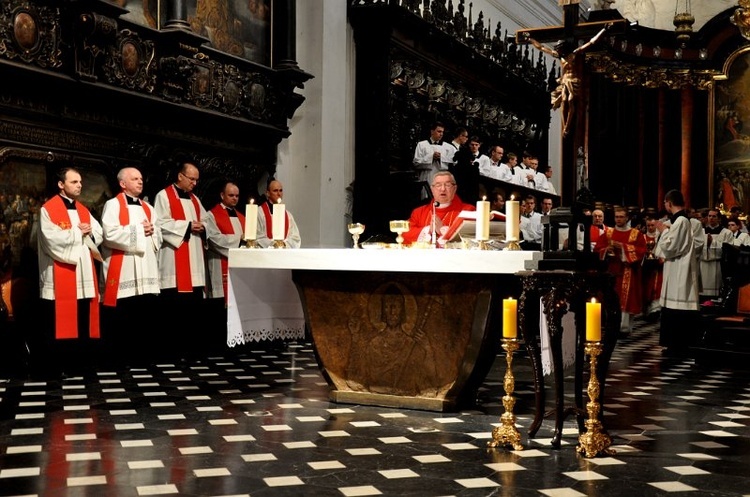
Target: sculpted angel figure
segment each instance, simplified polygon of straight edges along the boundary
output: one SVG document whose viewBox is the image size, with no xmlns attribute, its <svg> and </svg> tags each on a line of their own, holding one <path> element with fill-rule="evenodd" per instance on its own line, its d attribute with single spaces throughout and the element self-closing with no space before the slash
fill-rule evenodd
<svg viewBox="0 0 750 497">
<path fill-rule="evenodd" d="M 539 50 L 559 60 L 561 68 L 561 74 L 557 80 L 558 85 L 551 95 L 551 103 L 554 110 L 561 109 L 563 135 L 567 135 L 570 124 L 575 113 L 575 107 L 580 87 L 580 77 L 577 73 L 576 64 L 578 54 L 584 51 L 597 42 L 610 27 L 611 23 L 603 28 L 587 42 L 575 48 L 570 40 L 561 40 L 556 44 L 554 49 L 550 49 L 529 36 L 529 33 L 523 33 L 522 41 L 527 41 Z"/>
</svg>

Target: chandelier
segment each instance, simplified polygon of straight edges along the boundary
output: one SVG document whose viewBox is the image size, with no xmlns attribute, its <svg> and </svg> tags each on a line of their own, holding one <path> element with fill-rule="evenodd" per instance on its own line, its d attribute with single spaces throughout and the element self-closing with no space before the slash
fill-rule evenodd
<svg viewBox="0 0 750 497">
<path fill-rule="evenodd" d="M 693 25 L 695 22 L 695 18 L 691 12 L 691 0 L 676 0 L 675 12 L 673 22 L 677 36 L 677 40 L 684 46 L 689 41 L 693 31 Z M 682 11 L 679 10 L 682 4 Z"/>
</svg>

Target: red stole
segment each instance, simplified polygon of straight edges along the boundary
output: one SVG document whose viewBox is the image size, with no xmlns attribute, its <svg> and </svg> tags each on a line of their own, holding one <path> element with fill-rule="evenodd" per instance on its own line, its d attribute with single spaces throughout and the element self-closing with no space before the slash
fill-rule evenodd
<svg viewBox="0 0 750 497">
<path fill-rule="evenodd" d="M 53 265 L 53 273 L 55 300 L 55 339 L 69 339 L 78 338 L 78 333 L 76 265 L 54 260 Z M 52 223 L 64 230 L 70 230 L 72 226 L 65 203 L 60 195 L 56 195 L 42 206 L 48 211 Z M 90 258 L 93 270 L 95 297 L 90 300 L 89 331 L 89 338 L 100 338 L 99 317 L 99 300 L 98 285 L 93 257 Z M 90 212 L 79 202 L 75 202 L 76 210 L 81 223 L 90 224 L 91 219 Z"/>
<path fill-rule="evenodd" d="M 104 292 L 103 304 L 106 306 L 116 306 L 120 277 L 124 255 L 124 251 L 117 249 L 112 249 L 112 253 L 108 270 L 106 277 L 106 284 Z M 120 193 L 117 197 L 119 205 L 119 221 L 121 226 L 126 226 L 130 224 L 128 207 L 124 193 Z M 151 211 L 147 204 L 142 202 L 141 205 L 147 218 L 151 220 Z"/>
<path fill-rule="evenodd" d="M 234 228 L 227 210 L 220 203 L 210 210 L 216 221 L 217 227 L 222 234 L 234 234 Z M 228 295 L 227 291 L 228 259 L 222 256 L 220 259 L 222 278 L 222 283 L 224 292 L 225 304 L 227 301 Z M 239 222 L 241 226 L 245 226 L 245 216 L 241 213 L 236 211 Z"/>
<path fill-rule="evenodd" d="M 266 235 L 269 240 L 273 240 L 272 225 L 272 214 L 270 210 L 268 202 L 264 202 L 261 207 L 265 218 L 266 228 Z M 289 213 L 285 211 L 285 216 L 284 239 L 288 238 L 289 224 Z"/>
<path fill-rule="evenodd" d="M 176 282 L 178 292 L 193 292 L 191 272 L 189 243 L 182 243 L 175 251 Z M 178 197 L 175 186 L 171 185 L 165 189 L 170 207 L 170 211 L 173 219 L 178 220 L 186 220 L 186 216 L 179 197 Z M 200 221 L 200 209 L 197 197 L 191 193 L 190 197 L 194 207 L 197 219 L 195 220 Z"/>
</svg>

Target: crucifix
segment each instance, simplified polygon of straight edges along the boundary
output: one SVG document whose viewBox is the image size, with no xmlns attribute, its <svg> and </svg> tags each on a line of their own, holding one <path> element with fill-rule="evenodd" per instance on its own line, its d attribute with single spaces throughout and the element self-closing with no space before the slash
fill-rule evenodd
<svg viewBox="0 0 750 497">
<path fill-rule="evenodd" d="M 625 32 L 628 22 L 622 18 L 579 23 L 579 0 L 557 0 L 563 8 L 563 25 L 537 28 L 521 29 L 516 32 L 516 44 L 530 44 L 558 60 L 560 64 L 560 75 L 557 88 L 553 91 L 551 104 L 553 109 L 560 109 L 562 120 L 563 144 L 563 165 L 564 177 L 574 177 L 568 171 L 576 171 L 577 152 L 584 142 L 585 129 L 581 126 L 586 108 L 586 100 L 581 87 L 581 81 L 584 71 L 584 57 L 577 56 L 596 43 L 605 33 L 618 34 Z M 554 50 L 547 47 L 541 43 L 555 41 Z M 590 38 L 579 46 L 579 40 Z"/>
</svg>

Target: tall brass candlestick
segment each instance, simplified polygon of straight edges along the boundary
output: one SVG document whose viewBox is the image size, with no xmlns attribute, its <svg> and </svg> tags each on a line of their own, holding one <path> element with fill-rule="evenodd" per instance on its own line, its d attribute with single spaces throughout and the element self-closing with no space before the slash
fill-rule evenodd
<svg viewBox="0 0 750 497">
<path fill-rule="evenodd" d="M 510 338 L 504 338 L 502 341 L 502 347 L 506 352 L 506 361 L 507 365 L 504 380 L 504 389 L 506 394 L 503 398 L 503 405 L 505 410 L 500 419 L 501 425 L 492 429 L 492 440 L 488 442 L 487 447 L 494 448 L 509 445 L 515 450 L 523 450 L 524 448 L 521 442 L 521 436 L 515 425 L 516 418 L 513 412 L 515 401 L 512 395 L 514 388 L 514 377 L 512 371 L 512 360 L 513 352 L 519 349 L 518 340 Z"/>
<path fill-rule="evenodd" d="M 612 443 L 611 437 L 603 431 L 603 426 L 599 419 L 599 415 L 601 407 L 598 401 L 600 391 L 600 387 L 596 372 L 597 370 L 597 358 L 600 354 L 602 350 L 602 343 L 598 341 L 594 342 L 587 342 L 585 348 L 585 353 L 590 356 L 590 377 L 587 392 L 589 397 L 589 401 L 586 406 L 588 415 L 588 419 L 585 421 L 586 433 L 579 435 L 579 443 L 576 449 L 578 453 L 582 454 L 586 457 L 591 458 L 602 454 L 607 455 L 614 455 L 616 451 L 609 448 Z"/>
</svg>

